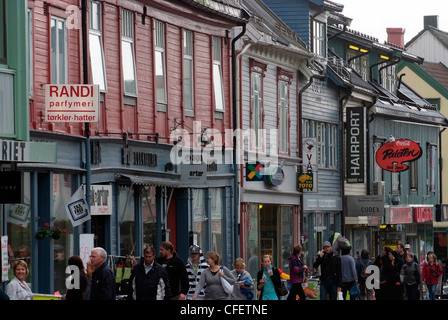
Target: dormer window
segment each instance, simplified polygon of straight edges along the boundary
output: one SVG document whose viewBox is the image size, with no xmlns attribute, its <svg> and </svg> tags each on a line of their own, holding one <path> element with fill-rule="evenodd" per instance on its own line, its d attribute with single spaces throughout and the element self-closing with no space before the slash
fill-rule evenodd
<svg viewBox="0 0 448 320">
<path fill-rule="evenodd" d="M 325 57 L 327 56 L 326 51 L 327 51 L 326 40 L 326 24 L 316 20 L 314 20 L 313 23 L 313 31 L 312 29 L 313 34 L 312 39 L 313 37 L 313 43 L 312 52 L 320 56 Z"/>
</svg>

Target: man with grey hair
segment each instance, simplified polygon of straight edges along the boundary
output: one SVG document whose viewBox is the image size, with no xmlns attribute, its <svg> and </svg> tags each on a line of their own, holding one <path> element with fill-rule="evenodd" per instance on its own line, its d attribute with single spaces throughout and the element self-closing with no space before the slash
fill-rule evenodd
<svg viewBox="0 0 448 320">
<path fill-rule="evenodd" d="M 92 275 L 90 295 L 90 300 L 116 300 L 116 288 L 114 272 L 106 262 L 107 260 L 107 253 L 102 247 L 97 247 L 91 250 L 90 260 L 92 265 L 95 269 Z"/>
</svg>

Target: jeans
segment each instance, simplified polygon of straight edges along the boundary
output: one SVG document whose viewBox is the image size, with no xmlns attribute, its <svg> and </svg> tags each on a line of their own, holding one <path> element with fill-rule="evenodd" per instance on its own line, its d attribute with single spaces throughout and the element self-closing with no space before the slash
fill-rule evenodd
<svg viewBox="0 0 448 320">
<path fill-rule="evenodd" d="M 337 284 L 329 281 L 328 279 L 324 279 L 320 284 L 320 300 L 328 300 L 327 297 L 327 293 L 329 297 L 329 300 L 336 300 L 337 298 Z"/>
<path fill-rule="evenodd" d="M 428 285 L 427 283 L 427 287 L 429 295 L 429 300 L 435 300 L 435 299 L 437 284 L 432 284 Z"/>
<path fill-rule="evenodd" d="M 418 284 L 416 283 L 412 285 L 405 285 L 407 297 L 408 300 L 419 300 L 419 297 Z"/>
</svg>

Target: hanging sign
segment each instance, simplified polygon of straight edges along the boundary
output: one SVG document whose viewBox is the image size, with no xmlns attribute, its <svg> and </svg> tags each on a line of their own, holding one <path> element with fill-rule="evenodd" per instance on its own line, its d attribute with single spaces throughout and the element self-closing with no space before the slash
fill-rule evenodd
<svg viewBox="0 0 448 320">
<path fill-rule="evenodd" d="M 422 154 L 422 150 L 420 146 L 415 142 L 411 140 L 403 139 L 399 139 L 394 141 L 386 143 L 377 150 L 376 155 L 376 161 L 379 166 L 383 169 L 387 171 L 394 172 L 399 172 L 407 170 L 408 166 L 403 162 L 415 161 L 420 158 Z"/>
<path fill-rule="evenodd" d="M 84 193 L 82 184 L 78 189 L 72 196 L 70 200 L 66 206 L 66 211 L 72 223 L 73 227 L 75 227 L 90 219 L 90 215 L 88 205 Z"/>
<path fill-rule="evenodd" d="M 245 168 L 246 166 L 246 181 L 263 181 L 263 174 L 264 168 L 263 164 L 257 162 L 253 164 L 251 163 L 246 163 Z"/>
<path fill-rule="evenodd" d="M 347 119 L 346 142 L 346 163 L 347 167 L 346 172 L 346 179 L 347 183 L 364 183 L 365 178 L 364 161 L 364 122 L 365 109 L 362 107 L 353 107 L 351 108 L 347 108 Z"/>
<path fill-rule="evenodd" d="M 283 170 L 279 167 L 275 166 L 276 167 L 270 167 L 265 169 L 265 176 L 264 174 L 265 183 L 269 185 L 270 186 L 278 186 L 282 185 L 285 179 L 285 175 Z"/>
<path fill-rule="evenodd" d="M 45 87 L 45 120 L 49 122 L 99 122 L 99 108 L 100 102 L 99 85 L 64 84 L 60 85 L 52 84 L 47 84 Z"/>
</svg>

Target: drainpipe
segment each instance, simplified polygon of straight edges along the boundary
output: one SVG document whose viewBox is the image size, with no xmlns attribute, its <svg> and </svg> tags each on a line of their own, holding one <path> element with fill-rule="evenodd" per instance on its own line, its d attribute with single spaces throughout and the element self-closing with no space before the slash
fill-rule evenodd
<svg viewBox="0 0 448 320">
<path fill-rule="evenodd" d="M 298 120 L 298 124 L 297 124 L 300 129 L 298 131 L 298 140 L 299 158 L 303 160 L 303 135 L 302 130 L 303 108 L 303 102 L 302 98 L 303 94 L 312 84 L 314 79 L 321 79 L 321 80 L 326 78 L 325 68 L 323 66 L 323 70 L 321 74 L 312 75 L 309 80 L 309 81 L 299 92 L 298 114 L 299 114 Z M 300 222 L 299 225 L 301 238 L 299 242 L 303 244 L 303 236 L 304 232 L 303 227 L 304 206 L 303 199 L 303 190 L 300 194 L 300 203 L 299 218 Z"/>
<path fill-rule="evenodd" d="M 88 73 L 88 63 L 87 40 L 87 32 L 88 28 L 87 23 L 87 0 L 82 0 L 82 38 L 83 67 L 83 80 L 84 84 L 89 84 Z M 90 201 L 91 195 L 90 191 L 91 179 L 91 161 L 90 138 L 90 127 L 89 122 L 85 122 L 85 158 L 86 180 L 86 198 L 87 206 L 90 213 Z M 86 221 L 86 233 L 91 233 L 91 220 Z"/>
<path fill-rule="evenodd" d="M 240 228 L 239 217 L 240 212 L 239 211 L 239 168 L 237 156 L 237 151 L 240 151 L 237 147 L 238 140 L 233 134 L 233 155 L 234 177 L 234 221 L 235 225 L 234 232 L 234 257 L 240 256 L 239 243 Z M 237 83 L 236 79 L 237 61 L 235 45 L 238 40 L 245 34 L 246 30 L 246 24 L 243 24 L 241 33 L 240 33 L 233 39 L 231 43 L 232 65 L 232 127 L 235 131 L 238 127 L 238 118 L 237 114 L 238 110 L 236 92 L 237 94 Z"/>
</svg>

